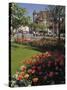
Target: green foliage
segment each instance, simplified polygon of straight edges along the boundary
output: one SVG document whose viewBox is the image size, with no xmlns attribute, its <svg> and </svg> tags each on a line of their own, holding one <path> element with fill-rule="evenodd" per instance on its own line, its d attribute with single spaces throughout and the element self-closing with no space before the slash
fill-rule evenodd
<svg viewBox="0 0 67 90">
<path fill-rule="evenodd" d="M 22 25 L 29 25 L 31 20 L 30 16 L 26 16 L 27 12 L 28 11 L 24 8 L 20 8 L 16 3 L 12 3 L 11 10 L 11 23 L 12 27 L 16 29 L 17 28 Z"/>
<path fill-rule="evenodd" d="M 46 31 L 46 29 L 48 26 L 43 25 L 45 24 L 36 23 L 32 23 L 31 22 L 30 27 L 36 31 Z"/>
<path fill-rule="evenodd" d="M 49 10 L 50 14 L 51 13 L 53 20 L 53 22 L 58 24 L 58 27 L 59 31 L 57 32 L 59 32 L 58 36 L 58 40 L 60 40 L 60 35 L 61 33 L 65 33 L 65 6 L 59 6 L 55 5 L 57 6 L 48 6 Z"/>
</svg>

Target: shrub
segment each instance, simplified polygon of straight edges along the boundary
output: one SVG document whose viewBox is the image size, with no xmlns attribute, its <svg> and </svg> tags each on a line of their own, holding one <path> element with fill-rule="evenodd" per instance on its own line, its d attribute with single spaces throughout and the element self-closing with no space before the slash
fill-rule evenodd
<svg viewBox="0 0 67 90">
<path fill-rule="evenodd" d="M 43 38 L 39 40 L 35 40 L 31 42 L 31 45 L 35 47 L 36 47 L 42 51 L 45 51 L 45 49 L 48 50 L 53 50 L 57 49 L 58 50 L 62 50 L 64 53 L 64 47 L 65 49 L 64 43 L 65 43 L 63 39 L 62 38 L 58 44 L 58 39 L 56 38 Z"/>
</svg>

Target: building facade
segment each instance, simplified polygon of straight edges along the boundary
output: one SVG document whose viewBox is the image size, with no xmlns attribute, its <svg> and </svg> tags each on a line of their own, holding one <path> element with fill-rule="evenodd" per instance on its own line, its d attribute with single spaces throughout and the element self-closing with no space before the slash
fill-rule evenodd
<svg viewBox="0 0 67 90">
<path fill-rule="evenodd" d="M 33 22 L 37 23 L 38 24 L 44 24 L 42 25 L 46 26 L 47 32 L 47 34 L 58 35 L 58 24 L 54 22 L 53 18 L 50 12 L 48 11 L 42 11 L 38 12 L 34 11 L 33 14 Z"/>
</svg>

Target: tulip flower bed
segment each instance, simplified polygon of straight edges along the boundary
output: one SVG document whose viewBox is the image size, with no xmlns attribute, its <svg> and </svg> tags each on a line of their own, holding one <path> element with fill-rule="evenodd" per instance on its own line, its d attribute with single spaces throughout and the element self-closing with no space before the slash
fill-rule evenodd
<svg viewBox="0 0 67 90">
<path fill-rule="evenodd" d="M 29 60 L 25 60 L 22 65 L 16 72 L 16 73 L 12 78 L 11 82 L 11 86 L 13 87 L 20 86 L 18 87 L 27 86 L 32 86 L 47 85 L 60 84 L 64 84 L 65 82 L 65 57 L 63 53 L 62 55 L 62 53 L 58 51 L 54 51 L 54 52 L 49 51 L 44 53 L 38 54 L 36 56 L 32 56 Z"/>
<path fill-rule="evenodd" d="M 14 41 L 17 43 L 26 43 L 31 42 L 31 39 L 27 38 L 18 38 Z"/>
</svg>

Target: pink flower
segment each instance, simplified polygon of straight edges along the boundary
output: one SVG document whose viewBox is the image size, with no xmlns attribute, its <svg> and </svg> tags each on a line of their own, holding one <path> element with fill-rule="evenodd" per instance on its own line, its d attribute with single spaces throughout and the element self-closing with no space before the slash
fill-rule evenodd
<svg viewBox="0 0 67 90">
<path fill-rule="evenodd" d="M 34 78 L 31 80 L 35 83 L 38 82 L 38 78 L 36 78 L 38 77 Z"/>
<path fill-rule="evenodd" d="M 29 69 L 28 72 L 30 74 L 32 74 L 32 69 Z"/>
<path fill-rule="evenodd" d="M 26 66 L 21 66 L 20 70 L 21 69 L 23 71 L 27 70 L 26 69 Z"/>
<path fill-rule="evenodd" d="M 35 72 L 35 70 L 32 70 L 32 74 L 36 73 Z"/>
<path fill-rule="evenodd" d="M 27 79 L 29 78 L 29 74 L 25 74 L 24 78 Z"/>
</svg>

